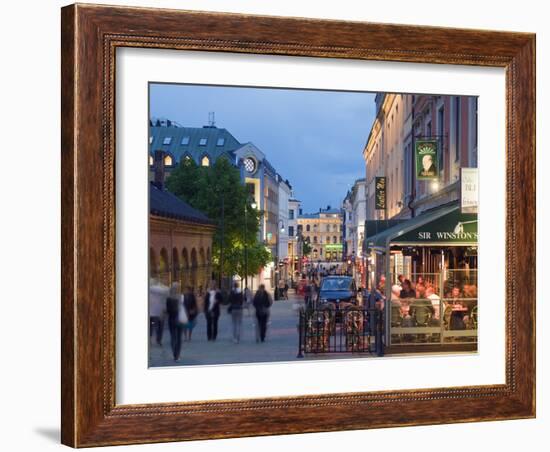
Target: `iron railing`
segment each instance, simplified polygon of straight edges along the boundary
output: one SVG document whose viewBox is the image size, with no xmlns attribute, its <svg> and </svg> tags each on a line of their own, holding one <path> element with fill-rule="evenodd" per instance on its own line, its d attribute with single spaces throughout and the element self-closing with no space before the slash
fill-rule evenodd
<svg viewBox="0 0 550 452">
<path fill-rule="evenodd" d="M 326 306 L 301 308 L 299 312 L 298 333 L 298 358 L 302 358 L 306 354 L 357 353 L 366 353 L 384 356 L 383 334 L 384 323 L 383 318 L 383 312 L 378 309 L 369 309 L 362 307 L 351 306 L 343 308 L 330 304 Z"/>
</svg>

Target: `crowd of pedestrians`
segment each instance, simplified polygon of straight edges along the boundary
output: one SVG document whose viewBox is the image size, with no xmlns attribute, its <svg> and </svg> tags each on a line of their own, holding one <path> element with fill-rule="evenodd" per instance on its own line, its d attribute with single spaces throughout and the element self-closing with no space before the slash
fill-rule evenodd
<svg viewBox="0 0 550 452">
<path fill-rule="evenodd" d="M 195 294 L 191 286 L 182 291 L 179 283 L 173 283 L 169 288 L 153 279 L 150 282 L 149 295 L 150 342 L 154 339 L 157 345 L 162 346 L 163 334 L 166 322 L 170 337 L 170 345 L 174 361 L 180 361 L 183 342 L 192 340 L 192 334 L 201 310 Z M 218 325 L 222 310 L 225 306 L 231 321 L 232 341 L 237 345 L 241 340 L 244 309 L 249 315 L 252 307 L 255 312 L 255 332 L 256 342 L 265 342 L 271 307 L 273 303 L 273 298 L 264 285 L 260 285 L 255 294 L 248 288 L 241 290 L 239 283 L 235 283 L 225 298 L 223 294 L 217 287 L 213 281 L 204 295 L 202 309 L 206 322 L 206 329 L 207 341 L 216 341 L 218 337 Z"/>
</svg>

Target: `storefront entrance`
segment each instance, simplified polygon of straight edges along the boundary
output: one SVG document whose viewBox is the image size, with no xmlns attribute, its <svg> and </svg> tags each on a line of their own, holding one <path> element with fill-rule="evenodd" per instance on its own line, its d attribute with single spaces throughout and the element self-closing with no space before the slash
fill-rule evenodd
<svg viewBox="0 0 550 452">
<path fill-rule="evenodd" d="M 369 268 L 369 287 L 374 287 L 384 293 L 387 301 L 385 305 L 385 344 L 390 347 L 419 348 L 416 346 L 435 345 L 448 347 L 469 345 L 471 350 L 477 348 L 478 309 L 477 289 L 478 285 L 477 270 L 477 214 L 462 214 L 457 206 L 447 206 L 399 223 L 367 239 Z"/>
</svg>

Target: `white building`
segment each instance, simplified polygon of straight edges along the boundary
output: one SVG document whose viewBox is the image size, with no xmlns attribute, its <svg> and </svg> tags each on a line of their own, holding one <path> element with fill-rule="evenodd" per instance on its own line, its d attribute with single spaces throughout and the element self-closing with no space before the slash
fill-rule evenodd
<svg viewBox="0 0 550 452">
<path fill-rule="evenodd" d="M 349 240 L 350 246 L 348 253 L 358 258 L 362 258 L 362 249 L 364 237 L 364 232 L 366 216 L 366 180 L 363 178 L 355 181 L 350 193 L 349 202 L 351 206 L 351 219 L 348 231 L 350 235 L 345 239 Z"/>
<path fill-rule="evenodd" d="M 300 201 L 292 197 L 289 199 L 288 220 L 288 241 L 289 271 L 293 278 L 295 280 L 300 268 L 299 260 L 301 257 L 301 251 L 299 248 L 298 237 L 298 224 L 297 219 L 302 213 Z"/>
<path fill-rule="evenodd" d="M 278 183 L 278 241 L 277 254 L 279 269 L 279 278 L 288 279 L 290 270 L 289 253 L 289 234 L 288 230 L 289 224 L 289 202 L 291 198 L 292 189 L 288 180 L 284 180 L 280 175 L 277 175 Z"/>
</svg>

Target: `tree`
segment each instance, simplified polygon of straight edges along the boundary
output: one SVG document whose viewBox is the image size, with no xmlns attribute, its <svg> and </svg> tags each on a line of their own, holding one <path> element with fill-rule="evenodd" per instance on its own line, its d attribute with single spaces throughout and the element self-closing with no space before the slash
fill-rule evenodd
<svg viewBox="0 0 550 452">
<path fill-rule="evenodd" d="M 266 265 L 271 259 L 270 253 L 263 244 L 258 241 L 261 213 L 257 210 L 250 207 L 249 194 L 245 186 L 241 181 L 239 171 L 224 157 L 217 159 L 213 166 L 198 166 L 192 159 L 183 159 L 178 166 L 167 179 L 166 184 L 167 189 L 195 208 L 202 212 L 215 222 L 217 227 L 214 237 L 212 259 L 215 271 L 220 273 L 222 244 L 223 242 L 223 270 L 221 274 L 245 276 L 245 249 L 247 255 L 248 267 L 248 277 L 256 274 L 260 268 Z"/>
<path fill-rule="evenodd" d="M 302 241 L 302 255 L 304 256 L 308 256 L 312 251 L 312 247 L 310 244 L 308 239 Z"/>
</svg>

